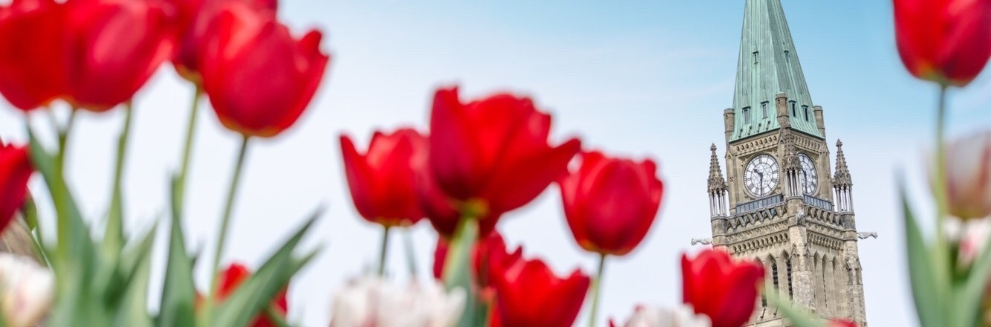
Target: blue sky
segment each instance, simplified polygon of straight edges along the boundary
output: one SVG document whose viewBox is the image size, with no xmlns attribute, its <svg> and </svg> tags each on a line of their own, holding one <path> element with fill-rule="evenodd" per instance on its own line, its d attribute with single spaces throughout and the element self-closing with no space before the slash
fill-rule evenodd
<svg viewBox="0 0 991 327">
<path fill-rule="evenodd" d="M 459 83 L 466 98 L 506 90 L 534 96 L 537 106 L 554 114 L 553 139 L 579 135 L 587 146 L 619 155 L 657 159 L 667 189 L 659 218 L 642 246 L 629 256 L 608 262 L 601 318 L 625 318 L 636 304 L 671 305 L 681 300 L 679 257 L 693 237 L 710 236 L 705 188 L 710 143 L 723 144 L 722 110 L 731 105 L 744 1 L 667 1 L 648 4 L 581 1 L 350 1 L 300 0 L 281 2 L 282 17 L 300 34 L 304 28 L 317 27 L 325 31 L 324 48 L 333 53 L 332 65 L 320 91 L 298 125 L 284 135 L 255 143 L 250 151 L 226 258 L 255 265 L 319 203 L 329 207 L 306 246 L 325 245 L 324 253 L 292 284 L 290 317 L 309 326 L 327 325 L 332 294 L 347 280 L 374 266 L 381 231 L 360 219 L 350 202 L 340 162 L 339 133 L 349 133 L 364 147 L 373 129 L 412 125 L 424 129 L 431 95 L 437 86 Z M 923 213 L 930 211 L 921 164 L 931 136 L 936 87 L 911 78 L 902 67 L 894 46 L 890 2 L 853 0 L 821 2 L 784 0 L 784 6 L 813 101 L 823 106 L 830 148 L 841 137 L 854 180 L 859 230 L 879 232 L 880 239 L 860 242 L 869 322 L 880 326 L 914 325 L 902 251 L 900 214 L 895 201 L 896 170 L 903 171 L 915 206 Z M 166 66 L 138 96 L 135 129 L 126 177 L 128 229 L 141 230 L 156 222 L 166 206 L 166 173 L 177 169 L 191 90 Z M 187 228 L 191 245 L 210 254 L 238 137 L 222 129 L 211 111 L 203 110 L 193 165 Z M 529 206 L 507 215 L 499 227 L 512 245 L 524 244 L 526 254 L 546 258 L 560 275 L 580 266 L 591 274 L 595 256 L 581 252 L 568 233 L 556 187 L 552 187 Z M 85 213 L 99 217 L 106 207 L 114 141 L 122 117 L 119 112 L 102 115 L 83 114 L 71 144 L 69 175 Z M 991 84 L 985 76 L 951 97 L 951 132 L 955 134 L 988 126 Z M 420 272 L 429 271 L 435 235 L 423 224 L 412 229 Z M 24 140 L 22 117 L 11 109 L 0 109 L 0 136 Z M 400 239 L 393 238 L 389 268 L 397 282 L 408 280 Z M 198 280 L 205 286 L 207 269 L 197 269 Z M 158 248 L 155 264 L 162 263 L 164 248 Z M 43 189 L 38 179 L 31 187 Z"/>
</svg>

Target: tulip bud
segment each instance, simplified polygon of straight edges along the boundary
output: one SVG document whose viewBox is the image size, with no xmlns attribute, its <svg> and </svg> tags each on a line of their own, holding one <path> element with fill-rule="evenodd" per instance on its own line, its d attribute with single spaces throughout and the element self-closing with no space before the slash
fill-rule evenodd
<svg viewBox="0 0 991 327">
<path fill-rule="evenodd" d="M 908 71 L 918 78 L 937 82 L 945 85 L 964 86 L 974 79 L 985 66 L 991 53 L 991 1 L 981 0 L 946 0 L 942 1 L 920 0 L 895 0 L 893 4 L 895 28 L 898 50 L 903 63 Z"/>
<path fill-rule="evenodd" d="M 559 181 L 567 223 L 576 241 L 585 251 L 613 255 L 626 255 L 639 245 L 647 234 L 657 215 L 661 201 L 663 190 L 663 183 L 655 176 L 656 164 L 649 159 L 638 162 L 629 159 L 611 158 L 600 152 L 587 152 L 582 154 L 582 163 L 579 169 Z"/>
<path fill-rule="evenodd" d="M 953 140 L 946 148 L 945 161 L 946 172 L 947 208 L 950 214 L 964 220 L 985 217 L 991 214 L 991 130 Z"/>
<path fill-rule="evenodd" d="M 444 286 L 435 281 L 421 282 L 415 281 L 405 287 L 398 287 L 388 284 L 377 276 L 365 276 L 352 281 L 335 296 L 333 309 L 331 327 L 363 327 L 367 326 L 390 327 L 408 326 L 441 327 L 454 326 L 460 317 L 465 304 L 466 295 L 463 289 L 455 289 L 449 292 L 444 292 Z"/>
<path fill-rule="evenodd" d="M 53 302 L 54 296 L 54 277 L 51 271 L 38 265 L 31 259 L 6 253 L 0 253 L 0 304 L 7 327 L 24 327 L 37 325 L 49 310 Z"/>
<path fill-rule="evenodd" d="M 752 262 L 734 260 L 725 251 L 714 249 L 707 249 L 698 254 L 695 258 L 689 259 L 687 255 L 682 255 L 683 288 L 684 303 L 692 305 L 696 313 L 708 315 L 714 327 L 732 327 L 743 326 L 751 316 L 755 307 L 759 288 L 764 278 L 764 267 Z"/>
<path fill-rule="evenodd" d="M 638 305 L 634 310 L 633 315 L 621 326 L 626 327 L 711 327 L 711 321 L 707 316 L 696 314 L 689 305 L 680 305 L 673 308 L 657 308 Z M 616 327 L 611 321 L 611 327 Z"/>
<path fill-rule="evenodd" d="M 27 197 L 28 187 L 27 185 L 33 170 L 27 147 L 23 147 L 4 145 L 0 141 L 0 196 L 0 231 L 2 231 L 12 220 L 16 212 L 20 209 Z"/>
</svg>

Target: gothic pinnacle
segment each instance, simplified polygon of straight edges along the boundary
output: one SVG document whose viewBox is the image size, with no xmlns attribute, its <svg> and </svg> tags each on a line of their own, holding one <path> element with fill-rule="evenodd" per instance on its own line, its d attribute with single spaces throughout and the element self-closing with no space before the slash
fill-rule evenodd
<svg viewBox="0 0 991 327">
<path fill-rule="evenodd" d="M 834 186 L 852 186 L 852 178 L 848 168 L 842 148 L 843 142 L 838 139 L 836 144 L 837 150 L 836 159 L 836 163 L 835 167 L 836 171 L 834 175 L 833 182 Z"/>
<path fill-rule="evenodd" d="M 723 177 L 716 152 L 717 148 L 713 142 L 710 148 L 711 152 L 710 165 L 708 183 L 708 191 L 711 193 L 715 191 L 726 191 L 726 183 Z"/>
</svg>

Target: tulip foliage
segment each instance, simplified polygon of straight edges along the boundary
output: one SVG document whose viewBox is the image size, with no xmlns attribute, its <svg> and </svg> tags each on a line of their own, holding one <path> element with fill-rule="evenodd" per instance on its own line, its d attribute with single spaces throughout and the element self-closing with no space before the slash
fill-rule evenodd
<svg viewBox="0 0 991 327">
<path fill-rule="evenodd" d="M 192 276 L 194 264 L 206 262 L 190 254 L 182 228 L 184 217 L 183 197 L 188 156 L 183 161 L 183 171 L 172 178 L 168 212 L 171 220 L 162 296 L 149 305 L 151 258 L 156 228 L 149 228 L 137 235 L 125 235 L 123 223 L 125 195 L 121 187 L 134 109 L 132 98 L 164 63 L 174 60 L 179 71 L 193 82 L 197 101 L 203 93 L 209 98 L 222 124 L 245 140 L 236 171 L 240 171 L 248 138 L 274 136 L 291 127 L 308 105 L 322 79 L 330 57 L 320 50 L 320 31 L 312 31 L 297 39 L 276 17 L 274 1 L 267 5 L 233 1 L 79 0 L 16 0 L 0 8 L 0 92 L 11 105 L 24 112 L 28 122 L 45 111 L 61 112 L 53 117 L 56 129 L 55 144 L 45 144 L 29 122 L 27 143 L 0 146 L 0 230 L 22 217 L 29 227 L 44 270 L 5 256 L 0 261 L 4 285 L 3 302 L 1 326 L 59 326 L 284 326 L 288 305 L 284 296 L 289 281 L 317 252 L 297 253 L 299 242 L 320 214 L 319 209 L 252 272 L 239 263 L 221 271 L 219 262 L 228 228 L 229 208 L 219 235 L 222 240 L 214 259 L 212 284 L 195 286 Z M 113 189 L 101 232 L 96 234 L 88 222 L 99 220 L 83 216 L 64 172 L 69 164 L 64 158 L 77 111 L 104 112 L 123 109 L 125 118 L 118 144 Z M 27 184 L 35 172 L 43 179 L 56 215 L 54 226 L 41 226 Z M 227 204 L 232 206 L 239 173 L 235 173 Z M 186 144 L 186 155 L 193 143 L 191 137 Z M 44 278 L 50 269 L 55 278 Z"/>
<path fill-rule="evenodd" d="M 15 0 L 0 6 L 0 94 L 25 117 L 27 140 L 12 145 L 0 141 L 0 230 L 23 221 L 29 229 L 39 262 L 2 253 L 0 260 L 0 326 L 284 326 L 291 307 L 286 297 L 291 278 L 319 253 L 298 249 L 302 238 L 321 215 L 319 208 L 258 266 L 221 263 L 250 143 L 255 139 L 277 137 L 301 120 L 323 81 L 332 57 L 322 50 L 323 32 L 315 29 L 298 35 L 279 20 L 276 0 Z M 589 324 L 595 327 L 607 259 L 633 254 L 657 224 L 666 189 L 655 159 L 614 156 L 602 150 L 583 149 L 580 139 L 551 140 L 552 115 L 532 98 L 505 91 L 467 100 L 454 85 L 433 91 L 427 128 L 406 127 L 374 133 L 366 146 L 342 133 L 339 140 L 347 186 L 356 211 L 366 223 L 383 229 L 377 274 L 356 277 L 335 296 L 331 326 L 572 326 L 587 307 Z M 991 0 L 894 0 L 898 53 L 913 76 L 938 83 L 941 89 L 932 180 L 938 234 L 926 239 L 910 206 L 904 206 L 909 269 L 920 322 L 926 326 L 971 327 L 978 324 L 991 264 L 990 224 L 973 223 L 991 217 L 991 135 L 986 132 L 944 145 L 945 95 L 947 87 L 963 87 L 977 77 L 991 55 Z M 180 169 L 172 175 L 167 205 L 169 228 L 163 285 L 151 285 L 151 258 L 156 226 L 135 235 L 125 233 L 123 175 L 129 144 L 135 97 L 161 66 L 169 62 L 194 90 Z M 748 322 L 763 288 L 764 267 L 715 248 L 681 256 L 683 303 L 671 309 L 639 305 L 623 326 L 741 327 Z M 209 103 L 220 125 L 241 140 L 218 229 L 216 252 L 205 258 L 191 254 L 182 226 L 186 216 L 185 193 L 199 102 Z M 66 179 L 68 143 L 78 111 L 98 114 L 119 110 L 125 116 L 117 143 L 112 190 L 105 217 L 84 217 L 74 192 L 81 187 Z M 579 267 L 560 273 L 537 255 L 524 254 L 522 245 L 510 248 L 499 229 L 501 219 L 556 186 L 575 249 L 599 259 L 594 274 Z M 428 222 L 437 234 L 432 276 L 397 287 L 390 283 L 385 265 L 390 230 L 407 228 Z M 818 320 L 773 292 L 764 293 L 797 326 L 854 326 L 851 322 Z M 947 238 L 942 226 L 953 221 L 985 228 L 960 240 Z M 207 265 L 212 275 L 208 285 L 195 285 L 192 275 L 195 264 Z M 51 205 L 56 216 L 54 226 L 39 225 L 37 205 Z M 56 135 L 39 135 L 31 121 L 52 119 Z M 51 203 L 35 203 L 32 193 L 46 191 Z M 43 179 L 45 189 L 27 189 L 32 177 Z M 161 298 L 148 299 L 151 286 L 162 288 Z"/>
</svg>

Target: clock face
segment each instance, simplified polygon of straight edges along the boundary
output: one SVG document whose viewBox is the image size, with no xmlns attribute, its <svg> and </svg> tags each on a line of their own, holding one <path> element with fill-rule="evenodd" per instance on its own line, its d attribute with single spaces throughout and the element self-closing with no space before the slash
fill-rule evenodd
<svg viewBox="0 0 991 327">
<path fill-rule="evenodd" d="M 772 156 L 764 154 L 755 157 L 747 164 L 744 174 L 745 189 L 753 196 L 760 197 L 770 195 L 779 182 L 779 168 L 778 164 Z"/>
<path fill-rule="evenodd" d="M 798 158 L 801 166 L 800 183 L 804 193 L 810 195 L 816 191 L 818 184 L 818 178 L 814 163 L 806 154 L 799 154 Z"/>
</svg>

